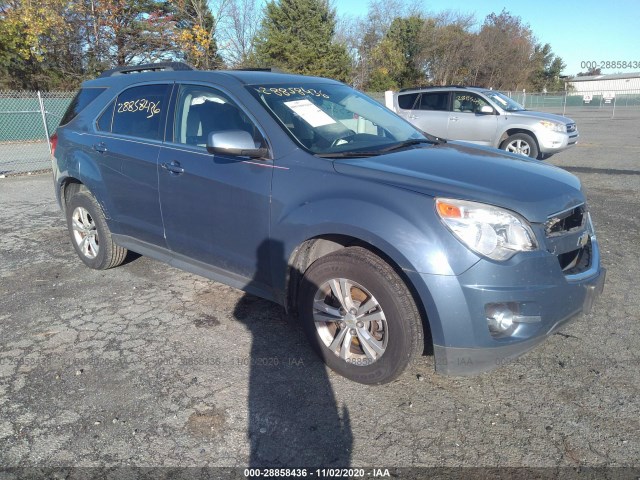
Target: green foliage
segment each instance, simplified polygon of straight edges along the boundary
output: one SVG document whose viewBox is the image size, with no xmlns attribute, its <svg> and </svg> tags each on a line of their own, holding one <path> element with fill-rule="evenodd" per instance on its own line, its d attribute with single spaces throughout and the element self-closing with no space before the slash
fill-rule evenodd
<svg viewBox="0 0 640 480">
<path fill-rule="evenodd" d="M 479 26 L 473 16 L 454 12 L 426 15 L 398 0 L 370 0 L 368 16 L 355 22 L 342 21 L 338 33 L 335 10 L 330 7 L 329 0 L 269 0 L 260 16 L 254 0 L 41 0 L 4 0 L 0 5 L 0 88 L 33 89 L 73 89 L 84 79 L 93 77 L 109 67 L 181 58 L 201 69 L 220 68 L 224 63 L 217 45 L 223 45 L 222 52 L 231 66 L 278 67 L 288 72 L 329 77 L 354 84 L 357 88 L 379 91 L 429 84 L 472 84 L 506 90 L 555 91 L 565 88 L 560 76 L 565 66 L 561 58 L 554 54 L 550 45 L 537 43 L 531 28 L 518 17 L 505 10 L 488 15 Z M 218 5 L 215 17 L 210 5 Z"/>
<path fill-rule="evenodd" d="M 350 66 L 350 60 L 345 46 L 334 42 L 335 27 L 336 23 L 334 10 L 330 9 L 327 0 L 281 0 L 277 2 L 273 0 L 267 3 L 264 17 L 256 42 L 255 62 L 262 67 L 278 67 L 288 72 L 329 77 L 342 81 L 348 81 Z"/>
<path fill-rule="evenodd" d="M 418 58 L 420 51 L 420 36 L 424 23 L 424 19 L 418 16 L 412 16 L 405 18 L 395 18 L 392 22 L 385 38 L 392 42 L 395 47 L 396 51 L 400 56 L 403 63 L 392 70 L 392 76 L 395 81 L 401 88 L 415 85 L 421 82 L 423 74 L 418 67 Z"/>
<path fill-rule="evenodd" d="M 566 67 L 561 58 L 554 55 L 549 44 L 541 45 L 539 44 L 534 47 L 534 54 L 532 60 L 534 69 L 530 77 L 530 88 L 534 91 L 543 91 L 545 90 L 550 92 L 564 90 L 564 83 L 560 77 L 562 70 Z"/>
</svg>

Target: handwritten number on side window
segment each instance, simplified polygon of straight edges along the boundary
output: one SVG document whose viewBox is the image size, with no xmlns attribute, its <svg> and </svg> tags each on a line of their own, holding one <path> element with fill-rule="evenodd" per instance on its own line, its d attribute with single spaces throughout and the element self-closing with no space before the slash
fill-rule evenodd
<svg viewBox="0 0 640 480">
<path fill-rule="evenodd" d="M 117 103 L 117 113 L 124 113 L 129 112 L 133 113 L 138 112 L 147 112 L 148 114 L 146 117 L 148 120 L 160 112 L 160 101 L 154 102 L 148 100 L 143 98 L 144 99 L 139 99 L 125 102 Z"/>
</svg>

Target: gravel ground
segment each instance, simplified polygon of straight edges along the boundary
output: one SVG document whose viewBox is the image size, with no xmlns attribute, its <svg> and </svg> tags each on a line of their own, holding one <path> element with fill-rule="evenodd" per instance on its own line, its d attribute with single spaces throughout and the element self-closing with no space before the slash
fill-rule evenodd
<svg viewBox="0 0 640 480">
<path fill-rule="evenodd" d="M 20 143 L 0 143 L 0 175 L 9 175 L 22 174 L 30 172 L 38 172 L 47 169 L 51 169 L 51 162 L 48 144 L 44 141 L 40 142 Z"/>
<path fill-rule="evenodd" d="M 54 466 L 282 466 L 455 467 L 464 466 L 599 467 L 640 466 L 640 371 L 639 367 L 640 305 L 636 283 L 640 275 L 640 139 L 637 127 L 640 116 L 614 119 L 574 115 L 582 135 L 580 145 L 548 160 L 577 174 L 585 185 L 608 273 L 605 291 L 591 314 L 569 325 L 526 356 L 491 373 L 471 378 L 450 378 L 433 374 L 433 357 L 422 357 L 397 382 L 376 388 L 356 384 L 328 372 L 316 358 L 300 330 L 288 320 L 280 307 L 233 289 L 178 270 L 147 258 L 133 258 L 118 269 L 102 272 L 88 270 L 75 255 L 54 198 L 49 174 L 0 179 L 0 467 Z"/>
</svg>

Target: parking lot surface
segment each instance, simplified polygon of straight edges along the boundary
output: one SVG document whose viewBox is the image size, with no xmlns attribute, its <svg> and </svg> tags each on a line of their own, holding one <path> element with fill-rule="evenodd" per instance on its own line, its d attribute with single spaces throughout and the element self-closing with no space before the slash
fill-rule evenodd
<svg viewBox="0 0 640 480">
<path fill-rule="evenodd" d="M 590 315 L 577 319 L 527 355 L 495 371 L 472 378 L 450 378 L 433 374 L 433 357 L 423 356 L 399 380 L 384 386 L 370 387 L 352 383 L 327 371 L 309 347 L 303 333 L 278 306 L 233 289 L 178 270 L 148 258 L 132 258 L 123 266 L 106 272 L 85 268 L 73 251 L 62 215 L 55 202 L 50 174 L 0 179 L 0 466 L 307 466 L 311 467 L 510 466 L 551 467 L 640 466 L 640 298 L 637 293 L 640 274 L 640 139 L 637 128 L 640 113 L 613 119 L 574 112 L 581 134 L 580 145 L 547 161 L 574 172 L 583 181 L 608 273 L 604 293 Z"/>
</svg>

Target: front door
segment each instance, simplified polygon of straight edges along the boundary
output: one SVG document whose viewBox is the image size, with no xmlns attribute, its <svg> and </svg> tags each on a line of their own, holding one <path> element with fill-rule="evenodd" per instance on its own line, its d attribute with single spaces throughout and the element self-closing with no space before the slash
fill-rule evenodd
<svg viewBox="0 0 640 480">
<path fill-rule="evenodd" d="M 264 141 L 254 123 L 227 95 L 211 87 L 195 85 L 181 85 L 177 91 L 173 129 L 167 133 L 167 142 L 161 152 L 159 160 L 159 178 L 160 202 L 168 246 L 172 251 L 250 281 L 259 287 L 263 284 L 270 284 L 268 251 L 264 249 L 269 237 L 271 180 L 274 163 L 270 160 L 250 160 L 244 157 L 236 157 L 207 153 L 206 146 L 208 134 L 213 131 L 242 130 L 252 133 L 258 147 Z"/>
<path fill-rule="evenodd" d="M 452 111 L 449 118 L 447 138 L 455 140 L 462 140 L 482 145 L 491 146 L 493 145 L 497 129 L 498 117 L 495 113 L 482 113 L 481 109 L 484 105 L 493 108 L 485 99 L 476 94 L 468 92 L 454 92 L 453 97 Z"/>
</svg>

